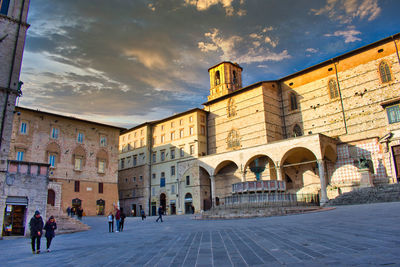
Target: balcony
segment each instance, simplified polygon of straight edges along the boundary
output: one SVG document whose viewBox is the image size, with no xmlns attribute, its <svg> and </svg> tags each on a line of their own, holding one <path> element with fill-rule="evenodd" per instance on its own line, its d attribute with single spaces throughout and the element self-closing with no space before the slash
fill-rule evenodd
<svg viewBox="0 0 400 267">
<path fill-rule="evenodd" d="M 263 180 L 259 181 L 250 181 L 233 184 L 232 185 L 232 194 L 250 193 L 261 192 L 285 192 L 286 190 L 286 185 L 285 181 L 271 180 Z"/>
<path fill-rule="evenodd" d="M 10 174 L 26 174 L 34 176 L 48 176 L 49 174 L 48 170 L 50 165 L 46 163 L 27 162 L 23 161 L 12 160 L 8 160 L 8 165 L 7 172 Z"/>
</svg>

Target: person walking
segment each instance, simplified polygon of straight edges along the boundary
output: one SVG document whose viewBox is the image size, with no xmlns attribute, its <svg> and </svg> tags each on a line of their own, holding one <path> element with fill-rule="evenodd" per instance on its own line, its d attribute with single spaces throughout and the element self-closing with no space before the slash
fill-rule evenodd
<svg viewBox="0 0 400 267">
<path fill-rule="evenodd" d="M 83 210 L 80 206 L 77 210 L 77 216 L 80 221 L 82 220 L 83 212 Z"/>
<path fill-rule="evenodd" d="M 145 212 L 142 208 L 141 212 L 142 222 L 146 217 Z"/>
<path fill-rule="evenodd" d="M 120 227 L 121 213 L 119 209 L 117 207 L 116 209 L 115 217 L 116 223 L 116 232 L 119 232 L 120 231 Z"/>
<path fill-rule="evenodd" d="M 66 210 L 67 212 L 68 217 L 72 216 L 71 215 L 71 208 L 68 206 Z"/>
<path fill-rule="evenodd" d="M 49 220 L 46 223 L 44 227 L 44 228 L 46 231 L 45 236 L 47 240 L 47 252 L 50 252 L 50 247 L 52 239 L 55 237 L 55 230 L 57 229 L 57 225 L 55 220 L 53 216 L 50 216 Z"/>
<path fill-rule="evenodd" d="M 114 232 L 114 227 L 113 229 L 114 225 L 114 216 L 111 211 L 108 216 L 109 232 L 111 232 L 109 233 Z"/>
<path fill-rule="evenodd" d="M 123 208 L 121 208 L 120 211 L 121 212 L 120 217 L 120 231 L 122 232 L 124 227 L 124 223 L 126 216 L 124 212 L 123 213 Z"/>
<path fill-rule="evenodd" d="M 30 225 L 31 241 L 32 253 L 35 254 L 35 253 L 39 254 L 40 252 L 40 242 L 42 234 L 44 223 L 39 211 L 37 210 L 36 210 L 33 217 L 31 219 L 29 225 Z M 35 248 L 35 239 L 36 241 L 36 251 Z"/>
<path fill-rule="evenodd" d="M 160 220 L 161 220 L 162 223 L 163 221 L 162 217 L 163 211 L 163 207 L 160 205 L 158 209 L 158 212 L 159 216 L 156 220 L 157 223 L 159 219 Z"/>
</svg>

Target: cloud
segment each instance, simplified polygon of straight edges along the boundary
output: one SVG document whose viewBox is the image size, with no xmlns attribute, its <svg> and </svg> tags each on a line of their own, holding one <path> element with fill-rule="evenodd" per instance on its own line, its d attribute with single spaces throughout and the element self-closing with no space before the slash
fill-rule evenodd
<svg viewBox="0 0 400 267">
<path fill-rule="evenodd" d="M 305 51 L 309 53 L 316 53 L 319 51 L 317 49 L 311 48 L 307 48 Z"/>
<path fill-rule="evenodd" d="M 324 36 L 329 37 L 335 36 L 338 37 L 342 37 L 345 39 L 345 43 L 349 43 L 359 41 L 361 41 L 361 38 L 359 38 L 355 35 L 360 35 L 361 33 L 361 32 L 354 29 L 350 29 L 348 30 L 340 31 L 336 31 L 332 34 L 324 34 Z"/>
<path fill-rule="evenodd" d="M 317 15 L 327 15 L 331 20 L 338 21 L 344 24 L 350 24 L 354 19 L 358 18 L 361 20 L 367 19 L 369 21 L 376 19 L 381 12 L 381 9 L 378 5 L 378 0 L 327 0 L 325 6 L 319 9 L 311 9 L 311 12 Z"/>
<path fill-rule="evenodd" d="M 195 6 L 198 11 L 205 11 L 215 5 L 222 5 L 222 6 L 225 10 L 225 12 L 227 16 L 231 16 L 235 15 L 235 12 L 234 8 L 232 4 L 235 0 L 185 0 L 185 5 L 190 5 Z M 246 15 L 246 10 L 242 9 L 239 9 L 236 13 L 238 16 L 242 16 Z M 239 4 L 243 6 L 245 2 L 244 0 L 240 0 Z"/>
<path fill-rule="evenodd" d="M 278 40 L 273 41 L 270 36 L 266 36 L 264 30 L 259 33 L 252 33 L 248 35 L 251 38 L 243 38 L 237 35 L 233 35 L 225 38 L 219 29 L 214 28 L 209 32 L 203 35 L 208 39 L 210 39 L 209 42 L 199 42 L 198 46 L 203 53 L 211 52 L 220 52 L 220 58 L 222 61 L 229 60 L 236 62 L 249 64 L 257 62 L 274 61 L 281 61 L 290 58 L 288 51 L 284 49 L 281 53 L 272 52 L 266 45 L 262 45 L 261 41 L 274 48 L 278 45 Z"/>
</svg>

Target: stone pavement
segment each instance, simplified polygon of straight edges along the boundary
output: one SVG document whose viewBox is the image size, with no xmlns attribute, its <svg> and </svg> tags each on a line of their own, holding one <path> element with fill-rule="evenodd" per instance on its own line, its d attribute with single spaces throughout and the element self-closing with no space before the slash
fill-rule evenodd
<svg viewBox="0 0 400 267">
<path fill-rule="evenodd" d="M 211 266 L 380 266 L 400 266 L 400 202 L 392 202 L 362 205 L 340 206 L 333 210 L 328 211 L 278 217 L 213 221 L 193 220 L 188 216 L 166 216 L 163 223 L 155 223 L 156 217 L 148 217 L 143 223 L 140 218 L 127 218 L 124 232 L 108 233 L 108 225 L 105 217 L 85 217 L 83 221 L 93 227 L 89 231 L 71 234 L 59 235 L 53 240 L 52 252 L 32 256 L 30 248 L 30 240 L 23 238 L 7 240 L 0 240 L 1 259 L 0 266 Z M 42 237 L 42 249 L 46 240 Z"/>
</svg>

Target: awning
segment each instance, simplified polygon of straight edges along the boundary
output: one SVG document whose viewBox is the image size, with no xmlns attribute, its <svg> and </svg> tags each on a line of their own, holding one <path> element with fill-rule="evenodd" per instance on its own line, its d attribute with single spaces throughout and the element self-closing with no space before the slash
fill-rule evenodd
<svg viewBox="0 0 400 267">
<path fill-rule="evenodd" d="M 23 205 L 27 206 L 28 205 L 28 201 L 27 197 L 10 196 L 6 198 L 6 204 L 11 205 Z"/>
</svg>

